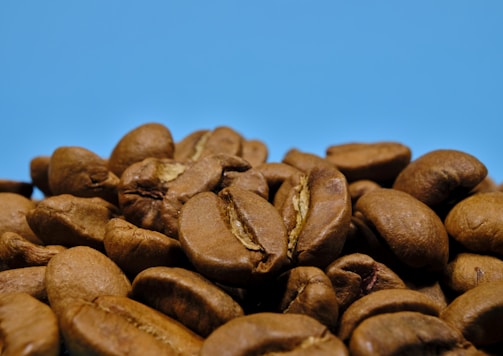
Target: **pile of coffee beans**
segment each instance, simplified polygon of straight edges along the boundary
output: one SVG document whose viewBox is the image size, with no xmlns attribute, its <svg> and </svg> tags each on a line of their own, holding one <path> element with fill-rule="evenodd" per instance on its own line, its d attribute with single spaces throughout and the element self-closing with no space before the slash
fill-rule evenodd
<svg viewBox="0 0 503 356">
<path fill-rule="evenodd" d="M 436 149 L 412 160 L 410 147 L 398 142 L 348 143 L 329 146 L 324 157 L 296 149 L 288 151 L 280 162 L 268 162 L 268 148 L 261 140 L 249 139 L 227 126 L 195 131 L 175 143 L 169 128 L 160 123 L 146 123 L 126 133 L 105 159 L 84 147 L 60 146 L 49 156 L 34 157 L 30 163 L 31 182 L 0 180 L 0 354 L 13 355 L 492 355 L 503 354 L 503 188 L 491 179 L 484 164 L 468 153 L 449 149 Z M 43 192 L 43 199 L 32 198 L 34 187 Z"/>
</svg>

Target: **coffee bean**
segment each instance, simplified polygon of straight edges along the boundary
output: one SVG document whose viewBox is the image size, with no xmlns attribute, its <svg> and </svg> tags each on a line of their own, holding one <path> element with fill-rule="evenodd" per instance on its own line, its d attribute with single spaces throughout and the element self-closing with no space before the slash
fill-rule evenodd
<svg viewBox="0 0 503 356">
<path fill-rule="evenodd" d="M 133 297 L 177 320 L 201 336 L 206 337 L 216 328 L 229 321 L 244 314 L 240 305 L 221 289 L 198 273 L 177 267 L 152 267 L 141 272 L 133 281 Z"/>
<path fill-rule="evenodd" d="M 251 140 L 243 140 L 242 145 L 242 152 L 241 157 L 248 161 L 252 167 L 256 167 L 266 162 L 268 157 L 268 149 L 265 143 L 260 140 L 255 139 Z"/>
<path fill-rule="evenodd" d="M 23 196 L 30 199 L 33 192 L 33 183 L 12 180 L 0 179 L 0 192 L 6 192 L 18 194 Z"/>
<path fill-rule="evenodd" d="M 284 314 L 263 312 L 236 318 L 221 326 L 206 338 L 200 351 L 200 356 L 213 355 L 270 355 L 274 354 L 309 355 L 348 355 L 348 350 L 341 340 L 328 331 L 325 326 L 309 316 L 298 314 Z"/>
<path fill-rule="evenodd" d="M 23 293 L 28 294 L 37 299 L 43 302 L 47 302 L 47 294 L 45 280 L 46 266 L 36 266 L 30 267 L 17 268 L 0 271 L 0 294 L 19 293 Z"/>
<path fill-rule="evenodd" d="M 14 232 L 19 234 L 31 242 L 39 244 L 42 243 L 41 239 L 37 236 L 27 222 L 27 214 L 33 210 L 36 206 L 35 202 L 19 194 L 7 192 L 0 192 L 0 235 L 6 232 Z"/>
<path fill-rule="evenodd" d="M 182 208 L 179 220 L 180 232 L 179 238 L 183 249 L 189 259 L 200 273 L 213 280 L 225 284 L 247 287 L 274 277 L 288 264 L 286 229 L 277 210 L 265 199 L 251 192 L 235 187 L 229 187 L 222 190 L 218 195 L 211 192 L 200 193 L 188 200 Z"/>
<path fill-rule="evenodd" d="M 0 352 L 4 355 L 17 355 L 22 356 L 35 355 L 58 356 L 60 351 L 60 342 L 58 322 L 54 313 L 48 306 L 29 295 L 24 293 L 14 293 L 0 294 Z"/>
<path fill-rule="evenodd" d="M 52 195 L 49 184 L 49 168 L 51 156 L 47 155 L 41 155 L 35 157 L 31 159 L 30 164 L 30 176 L 34 186 L 40 190 L 44 195 L 46 197 Z"/>
</svg>

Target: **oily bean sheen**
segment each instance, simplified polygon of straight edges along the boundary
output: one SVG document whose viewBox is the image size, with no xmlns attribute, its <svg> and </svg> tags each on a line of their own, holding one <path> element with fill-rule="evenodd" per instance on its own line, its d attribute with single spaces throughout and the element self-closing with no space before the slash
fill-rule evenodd
<svg viewBox="0 0 503 356">
<path fill-rule="evenodd" d="M 165 355 L 169 356 L 182 355 L 198 355 L 202 342 L 201 338 L 176 321 L 157 311 L 133 300 L 123 296 L 102 296 L 90 301 L 75 299 L 65 307 L 60 317 L 61 330 L 67 347 L 71 355 Z"/>
<path fill-rule="evenodd" d="M 263 312 L 236 318 L 223 325 L 206 338 L 200 352 L 200 356 L 207 356 L 220 355 L 224 356 L 257 355 L 327 355 L 339 356 L 348 355 L 348 350 L 341 340 L 329 332 L 325 326 L 309 316 L 298 314 L 284 314 Z"/>
<path fill-rule="evenodd" d="M 58 356 L 60 349 L 60 342 L 58 321 L 54 313 L 50 307 L 29 295 L 24 293 L 11 293 L 7 294 L 0 294 L 0 351 L 1 355 L 10 356 L 34 356 L 38 355 L 51 356 Z"/>
<path fill-rule="evenodd" d="M 360 198 L 356 204 L 355 211 L 363 216 L 367 224 L 375 229 L 397 259 L 402 263 L 413 268 L 434 271 L 442 270 L 447 265 L 449 250 L 448 235 L 441 220 L 432 209 L 407 193 L 393 189 L 382 188 L 367 193 Z"/>
<path fill-rule="evenodd" d="M 371 355 L 429 355 L 468 354 L 473 347 L 470 343 L 465 340 L 460 332 L 437 317 L 411 311 L 400 311 L 402 312 L 380 314 L 364 320 L 354 331 L 349 343 L 350 354 L 356 356 Z"/>
<path fill-rule="evenodd" d="M 177 320 L 204 338 L 219 326 L 232 319 L 244 315 L 243 308 L 221 289 L 198 273 L 181 268 L 171 267 L 152 267 L 140 273 L 133 281 L 133 297 Z"/>
<path fill-rule="evenodd" d="M 211 279 L 224 284 L 246 287 L 261 282 L 274 276 L 284 267 L 288 264 L 286 229 L 277 210 L 265 199 L 251 192 L 235 187 L 229 187 L 224 189 L 217 195 L 211 192 L 198 193 L 183 206 L 179 220 L 180 232 L 179 238 L 183 249 L 189 259 L 200 273 Z"/>
</svg>

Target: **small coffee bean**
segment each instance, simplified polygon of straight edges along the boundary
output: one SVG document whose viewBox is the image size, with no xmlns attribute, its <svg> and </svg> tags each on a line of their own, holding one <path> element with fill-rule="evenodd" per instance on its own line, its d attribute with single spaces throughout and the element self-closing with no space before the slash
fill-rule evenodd
<svg viewBox="0 0 503 356">
<path fill-rule="evenodd" d="M 309 316 L 300 314 L 286 314 L 262 312 L 248 315 L 233 319 L 217 329 L 205 339 L 200 351 L 200 356 L 227 355 L 272 355 L 276 354 L 293 355 L 319 355 L 348 356 L 348 351 L 344 343 L 329 331 L 325 326 Z"/>
<path fill-rule="evenodd" d="M 30 176 L 34 186 L 40 190 L 44 195 L 46 197 L 52 195 L 49 184 L 49 168 L 51 156 L 47 155 L 40 155 L 42 156 L 37 156 L 31 159 L 30 164 Z"/>
<path fill-rule="evenodd" d="M 397 176 L 409 163 L 411 159 L 411 151 L 409 147 L 397 142 L 377 142 L 373 143 L 351 143 L 329 146 L 326 151 L 326 159 L 333 164 L 345 175 L 349 182 L 353 182 L 359 180 L 369 180 L 381 183 L 388 183 L 393 181 Z"/>
<path fill-rule="evenodd" d="M 255 140 L 243 140 L 242 143 L 242 155 L 241 153 L 242 158 L 249 162 L 252 167 L 256 167 L 266 162 L 268 157 L 268 149 L 266 145 L 263 141 L 254 139 Z"/>
<path fill-rule="evenodd" d="M 307 173 L 312 169 L 316 167 L 326 166 L 334 168 L 334 165 L 327 160 L 315 154 L 304 152 L 297 149 L 290 149 L 285 155 L 282 160 L 282 164 L 283 163 L 290 165 L 298 169 L 302 172 Z"/>
<path fill-rule="evenodd" d="M 14 232 L 19 234 L 28 240 L 34 243 L 40 244 L 42 243 L 41 239 L 37 236 L 27 222 L 27 216 L 36 206 L 35 202 L 19 194 L 6 192 L 0 192 L 0 235 L 6 232 Z"/>
<path fill-rule="evenodd" d="M 46 289 L 50 305 L 57 315 L 60 315 L 65 306 L 75 299 L 82 299 L 86 301 L 91 301 L 95 298 L 101 295 L 109 295 L 128 296 L 132 288 L 130 282 L 119 267 L 108 257 L 102 253 L 92 248 L 85 246 L 76 246 L 68 249 L 54 256 L 48 263 L 45 278 Z"/>
<path fill-rule="evenodd" d="M 251 192 L 235 187 L 227 187 L 217 194 L 210 192 L 202 192 L 189 199 L 182 208 L 179 220 L 180 231 L 179 240 L 188 258 L 200 273 L 214 281 L 235 286 L 248 287 L 274 277 L 288 264 L 286 229 L 277 210 L 265 199 Z"/>
<path fill-rule="evenodd" d="M 46 266 L 35 266 L 33 267 L 28 267 L 9 269 L 4 271 L 0 271 L 0 294 L 17 293 L 26 293 L 43 302 L 47 302 L 47 294 L 45 280 Z"/>
<path fill-rule="evenodd" d="M 55 315 L 50 307 L 25 293 L 9 293 L 7 294 L 0 294 L 0 351 L 2 355 L 30 356 L 31 355 L 58 356 L 60 353 L 60 340 L 58 322 Z"/>
<path fill-rule="evenodd" d="M 132 164 L 143 160 L 146 158 L 173 158 L 174 152 L 174 144 L 171 132 L 167 127 L 159 123 L 146 123 L 130 131 L 122 137 L 113 149 L 108 160 L 108 167 L 117 177 L 121 177 L 123 171 Z"/>
<path fill-rule="evenodd" d="M 358 180 L 354 181 L 348 185 L 349 190 L 351 197 L 352 204 L 354 205 L 359 198 L 367 192 L 375 190 L 381 188 L 381 185 L 380 185 L 374 181 L 362 179 L 363 180 Z"/>
<path fill-rule="evenodd" d="M 30 199 L 33 192 L 33 183 L 12 180 L 0 179 L 0 192 L 6 192 L 18 194 L 23 196 Z"/>
<path fill-rule="evenodd" d="M 181 268 L 173 267 L 152 267 L 141 272 L 133 281 L 133 297 L 177 320 L 201 336 L 206 337 L 216 328 L 234 318 L 245 315 L 240 305 L 221 289 L 198 273 Z"/>
<path fill-rule="evenodd" d="M 445 226 L 450 236 L 470 251 L 482 253 L 494 253 L 503 256 L 503 218 L 501 212 L 503 208 L 503 192 L 491 192 L 487 193 L 478 193 L 463 200 L 454 206 L 448 214 L 445 220 Z"/>
<path fill-rule="evenodd" d="M 224 172 L 222 181 L 218 190 L 222 189 L 229 186 L 236 186 L 246 190 L 248 190 L 266 199 L 270 198 L 269 197 L 269 186 L 265 178 L 261 172 L 256 169 L 252 168 L 248 170 L 243 172 L 234 171 L 230 171 Z"/>
</svg>

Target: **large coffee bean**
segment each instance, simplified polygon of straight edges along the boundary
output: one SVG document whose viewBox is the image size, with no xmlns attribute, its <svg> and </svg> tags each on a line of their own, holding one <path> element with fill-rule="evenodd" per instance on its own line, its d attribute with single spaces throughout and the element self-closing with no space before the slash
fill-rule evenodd
<svg viewBox="0 0 503 356">
<path fill-rule="evenodd" d="M 86 301 L 91 301 L 95 298 L 102 295 L 109 295 L 128 296 L 132 289 L 130 281 L 113 261 L 105 255 L 98 251 L 89 247 L 83 246 L 77 246 L 66 250 L 53 257 L 49 262 L 47 266 L 45 278 L 46 287 L 49 303 L 58 316 L 68 303 L 75 299 L 82 299 Z"/>
<path fill-rule="evenodd" d="M 120 177 L 126 168 L 132 164 L 143 160 L 150 157 L 157 158 L 172 158 L 174 154 L 174 142 L 170 130 L 162 124 L 158 123 L 146 123 L 130 131 L 120 139 L 111 152 L 108 162 L 108 167 L 116 176 Z"/>
<path fill-rule="evenodd" d="M 417 269 L 423 269 L 431 271 L 440 271 L 447 265 L 449 250 L 448 236 L 442 221 L 432 209 L 409 194 L 393 189 L 382 188 L 367 193 L 358 200 L 355 207 L 355 216 L 361 217 L 370 228 L 376 232 L 377 237 L 392 253 L 402 264 Z"/>
<path fill-rule="evenodd" d="M 44 199 L 36 207 L 27 214 L 26 219 L 32 230 L 37 234 L 38 238 L 48 245 L 61 245 L 69 247 L 83 245 L 92 247 L 100 250 L 104 250 L 103 241 L 105 234 L 105 228 L 108 221 L 120 213 L 116 206 L 98 197 L 90 198 L 75 197 L 69 194 L 63 194 Z"/>
<path fill-rule="evenodd" d="M 11 293 L 7 294 L 0 294 L 0 354 L 7 356 L 34 356 L 38 355 L 51 356 L 58 356 L 60 349 L 60 342 L 58 322 L 56 317 L 52 310 L 48 306 L 29 295 L 24 293 Z"/>
<path fill-rule="evenodd" d="M 484 253 L 495 253 L 503 257 L 503 216 L 501 212 L 503 208 L 503 192 L 491 192 L 487 193 L 478 193 L 463 200 L 454 206 L 448 214 L 445 220 L 445 225 L 449 235 L 470 251 Z"/>
<path fill-rule="evenodd" d="M 144 305 L 126 297 L 114 296 L 102 296 L 90 301 L 75 299 L 64 308 L 59 318 L 61 329 L 67 348 L 72 356 L 77 355 L 87 356 L 92 355 L 193 355 L 197 355 L 202 343 L 201 338 L 176 321 Z"/>
<path fill-rule="evenodd" d="M 223 325 L 206 338 L 200 352 L 200 356 L 209 356 L 220 355 L 224 356 L 267 355 L 279 354 L 284 355 L 322 355 L 343 356 L 348 355 L 348 350 L 341 340 L 329 332 L 325 326 L 309 316 L 297 314 L 261 313 L 253 314 L 234 319 Z"/>
<path fill-rule="evenodd" d="M 494 344 L 503 341 L 503 281 L 485 283 L 473 288 L 462 294 L 452 301 L 442 312 L 440 316 L 444 321 L 462 332 L 465 338 L 471 342 L 476 346 L 482 346 Z"/>
<path fill-rule="evenodd" d="M 363 179 L 384 183 L 392 182 L 396 177 L 409 163 L 411 159 L 411 151 L 409 147 L 397 142 L 377 142 L 373 143 L 351 143 L 329 146 L 326 150 L 326 159 L 333 164 L 345 175 L 349 182 L 351 182 Z"/>
<path fill-rule="evenodd" d="M 422 202 L 431 207 L 453 200 L 458 200 L 464 197 L 487 176 L 487 168 L 475 157 L 467 153 L 455 150 L 433 150 L 417 158 L 401 171 L 393 184 L 393 188 L 410 194 Z"/>
<path fill-rule="evenodd" d="M 352 332 L 361 322 L 370 317 L 375 315 L 403 311 L 414 311 L 429 315 L 438 316 L 440 312 L 440 307 L 431 299 L 422 293 L 408 289 L 384 289 L 362 297 L 350 305 L 341 317 L 340 324 L 337 334 L 342 340 L 348 340 Z"/>
<path fill-rule="evenodd" d="M 198 271 L 212 280 L 225 284 L 245 287 L 256 284 L 276 276 L 282 268 L 288 264 L 286 230 L 278 211 L 265 199 L 251 192 L 235 187 L 229 187 L 224 189 L 217 195 L 211 192 L 199 193 L 185 203 L 181 211 L 179 221 L 180 233 L 179 238 L 183 249 L 189 259 Z"/>
<path fill-rule="evenodd" d="M 171 267 L 152 267 L 140 273 L 133 281 L 133 297 L 177 320 L 201 336 L 206 337 L 219 326 L 231 320 L 244 314 L 240 305 L 221 289 L 198 273 L 181 268 Z"/>
<path fill-rule="evenodd" d="M 474 347 L 464 339 L 460 332 L 437 317 L 413 311 L 404 311 L 400 312 L 380 314 L 366 319 L 354 330 L 349 343 L 350 354 L 356 356 L 371 355 L 441 355 L 458 354 L 463 355 L 476 354 Z"/>
</svg>

